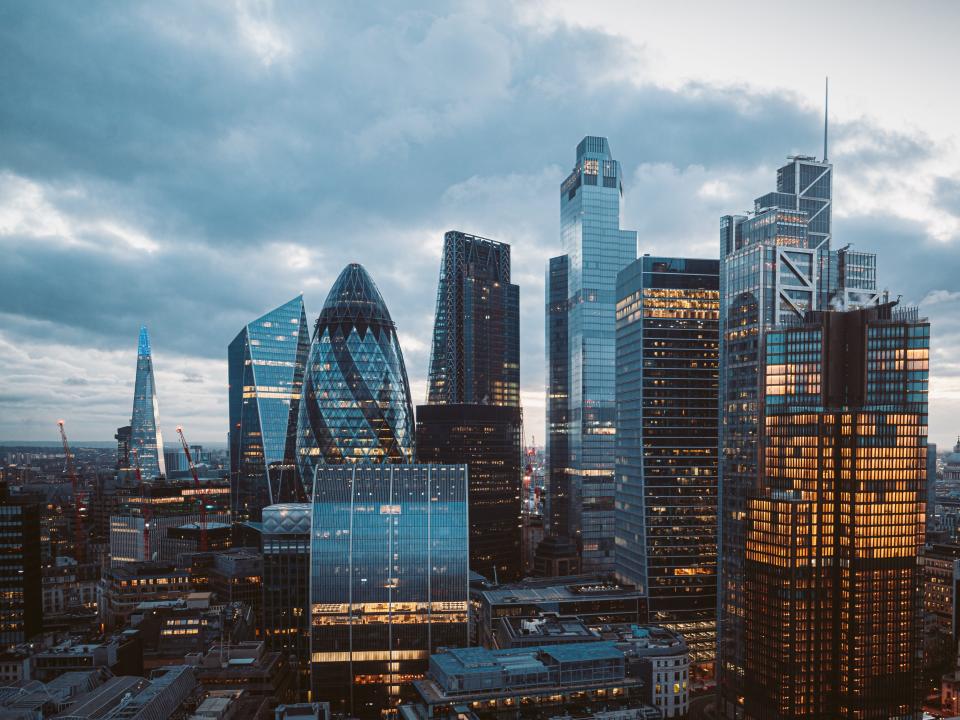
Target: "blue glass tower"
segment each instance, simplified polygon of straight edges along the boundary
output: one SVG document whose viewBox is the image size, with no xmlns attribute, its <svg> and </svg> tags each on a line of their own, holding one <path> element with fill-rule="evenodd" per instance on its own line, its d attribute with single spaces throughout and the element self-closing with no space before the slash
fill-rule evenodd
<svg viewBox="0 0 960 720">
<path fill-rule="evenodd" d="M 306 494 L 295 470 L 296 429 L 305 367 L 310 344 L 309 330 L 301 295 L 245 325 L 228 347 L 231 480 L 231 496 L 234 519 L 259 521 L 262 509 L 271 504 L 306 500 Z"/>
<path fill-rule="evenodd" d="M 383 464 L 354 464 L 350 466 L 318 466 L 312 504 L 310 606 L 312 685 L 313 698 L 330 701 L 335 711 L 362 718 L 382 717 L 401 700 L 411 695 L 411 682 L 424 676 L 431 655 L 440 647 L 460 647 L 468 644 L 468 559 L 469 555 L 468 472 L 465 465 Z"/>
<path fill-rule="evenodd" d="M 139 335 L 135 390 L 131 423 L 130 451 L 135 454 L 144 478 L 148 479 L 162 476 L 166 474 L 162 437 L 159 422 L 159 413 L 149 336 L 146 326 L 141 326 Z"/>
<path fill-rule="evenodd" d="M 583 570 L 596 571 L 613 570 L 614 555 L 615 340 L 616 274 L 636 258 L 636 231 L 621 230 L 622 171 L 619 162 L 612 158 L 607 138 L 587 136 L 577 146 L 575 167 L 560 187 L 561 239 L 567 262 L 567 346 L 564 360 L 553 355 L 553 343 L 548 344 L 548 366 L 567 364 L 568 382 L 566 437 L 566 454 L 554 451 L 562 446 L 551 441 L 550 476 L 555 477 L 554 468 L 565 468 L 565 503 L 569 508 L 567 528 L 551 528 L 551 532 L 577 539 L 581 549 Z M 549 317 L 552 298 L 548 298 L 548 324 L 552 326 L 556 319 Z M 551 406 L 551 425 L 555 408 Z"/>
<path fill-rule="evenodd" d="M 413 459 L 414 417 L 408 380 L 394 324 L 377 287 L 361 264 L 350 264 L 342 272 L 332 287 L 317 321 L 304 379 L 304 396 L 300 406 L 297 428 L 297 460 L 304 483 L 309 487 L 317 465 L 359 462 L 386 463 L 408 463 Z"/>
</svg>

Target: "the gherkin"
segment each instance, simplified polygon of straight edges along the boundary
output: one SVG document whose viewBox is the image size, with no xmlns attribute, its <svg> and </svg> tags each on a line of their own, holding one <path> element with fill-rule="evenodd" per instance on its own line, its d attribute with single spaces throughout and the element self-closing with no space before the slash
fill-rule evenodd
<svg viewBox="0 0 960 720">
<path fill-rule="evenodd" d="M 307 365 L 297 427 L 297 459 L 304 484 L 309 488 L 316 465 L 360 462 L 385 463 L 407 463 L 413 461 L 414 421 L 409 385 L 395 326 L 377 287 L 362 266 L 351 263 L 343 270 L 330 291 L 316 324 Z"/>
</svg>

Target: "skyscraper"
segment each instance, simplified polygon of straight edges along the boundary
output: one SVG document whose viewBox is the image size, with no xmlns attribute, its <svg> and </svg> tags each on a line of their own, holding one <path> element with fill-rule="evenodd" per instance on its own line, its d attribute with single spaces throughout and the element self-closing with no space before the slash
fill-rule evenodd
<svg viewBox="0 0 960 720">
<path fill-rule="evenodd" d="M 452 230 L 445 234 L 438 290 L 429 379 L 428 404 L 417 408 L 417 460 L 432 463 L 466 463 L 469 467 L 469 494 L 471 529 L 471 569 L 491 579 L 513 581 L 521 575 L 521 549 L 520 490 L 522 482 L 522 418 L 519 403 L 519 288 L 511 282 L 510 245 Z"/>
<path fill-rule="evenodd" d="M 297 461 L 303 483 L 310 488 L 314 470 L 319 465 L 359 462 L 388 463 L 406 463 L 412 461 L 414 444 L 414 418 L 409 385 L 395 326 L 377 287 L 361 264 L 350 264 L 343 270 L 331 289 L 316 324 L 305 374 L 297 427 Z"/>
<path fill-rule="evenodd" d="M 312 499 L 313 517 L 311 544 L 311 649 L 313 698 L 329 700 L 336 711 L 362 718 L 378 717 L 410 694 L 412 681 L 423 676 L 431 654 L 439 648 L 468 645 L 468 544 L 467 468 L 463 465 L 381 464 L 355 463 L 348 466 L 318 466 Z"/>
<path fill-rule="evenodd" d="M 849 293 L 840 284 L 840 265 L 851 279 L 847 286 L 861 285 L 849 299 L 865 303 L 878 301 L 875 291 L 875 256 L 863 253 L 843 259 L 830 249 L 832 200 L 832 164 L 807 156 L 795 156 L 777 172 L 777 190 L 757 198 L 752 216 L 723 216 L 720 225 L 721 260 L 720 269 L 720 411 L 724 421 L 720 428 L 719 485 L 720 578 L 718 608 L 718 678 L 723 713 L 731 717 L 742 715 L 745 640 L 744 633 L 743 563 L 745 554 L 747 494 L 759 479 L 758 444 L 763 345 L 766 332 L 785 323 L 801 320 L 807 310 L 820 308 L 825 301 L 844 303 Z"/>
<path fill-rule="evenodd" d="M 492 580 L 506 582 L 518 581 L 522 575 L 520 497 L 522 478 L 521 436 L 522 428 L 519 408 L 489 405 L 459 405 L 423 405 L 417 407 L 417 461 L 424 463 L 466 463 L 469 471 L 470 569 Z"/>
<path fill-rule="evenodd" d="M 519 406 L 519 288 L 511 282 L 510 245 L 456 231 L 448 231 L 444 237 L 444 247 L 440 271 L 430 365 L 428 403 L 432 405 L 473 404 Z"/>
<path fill-rule="evenodd" d="M 150 342 L 146 326 L 141 326 L 139 335 L 137 364 L 130 436 L 130 453 L 136 452 L 136 460 L 139 464 L 143 478 L 148 479 L 166 475 L 166 471 L 163 450 L 163 443 L 159 421 L 159 410 L 154 375 Z"/>
<path fill-rule="evenodd" d="M 693 674 L 713 679 L 716 649 L 717 547 L 717 454 L 719 359 L 719 261 L 644 256 L 620 271 L 617 288 L 616 378 L 617 402 L 616 469 L 616 572 L 619 579 L 643 589 L 647 594 L 651 621 L 683 633 L 690 649 Z"/>
<path fill-rule="evenodd" d="M 43 601 L 41 551 L 41 530 L 40 509 L 38 505 L 20 501 L 11 497 L 6 482 L 0 482 L 0 600 L 0 652 L 25 641 L 42 631 L 43 621 Z"/>
<path fill-rule="evenodd" d="M 849 312 L 809 312 L 803 322 L 769 332 L 766 338 L 761 436 L 762 481 L 748 489 L 744 586 L 745 634 L 744 710 L 746 718 L 919 718 L 918 674 L 920 633 L 918 557 L 924 541 L 929 327 L 914 308 L 896 309 L 888 303 Z"/>
<path fill-rule="evenodd" d="M 555 379 L 562 384 L 562 368 L 566 366 L 567 384 L 566 423 L 561 423 L 557 418 L 562 409 L 547 399 L 550 413 L 550 485 L 556 484 L 559 468 L 564 474 L 561 507 L 569 508 L 567 529 L 551 527 L 551 532 L 573 536 L 579 543 L 584 571 L 613 570 L 614 553 L 614 486 L 615 402 L 615 298 L 617 273 L 636 258 L 636 231 L 621 230 L 622 173 L 620 163 L 612 158 L 607 138 L 587 136 L 577 146 L 575 167 L 560 187 L 561 237 L 565 259 L 551 258 L 548 285 L 547 322 L 551 338 L 547 360 L 552 394 Z M 565 264 L 567 272 L 565 309 L 553 301 L 562 284 L 553 273 Z M 561 334 L 559 313 L 565 310 L 566 349 L 553 342 L 554 329 Z"/>
<path fill-rule="evenodd" d="M 309 597 L 311 505 L 307 503 L 287 503 L 268 506 L 262 513 L 263 597 L 263 625 L 264 639 L 270 651 L 279 651 L 296 657 L 297 667 L 296 693 L 299 700 L 306 699 L 309 688 L 310 648 Z"/>
<path fill-rule="evenodd" d="M 568 256 L 564 255 L 549 259 L 546 281 L 546 336 L 545 341 L 547 390 L 546 409 L 548 473 L 545 512 L 548 528 L 555 543 L 559 539 L 571 540 L 576 537 L 575 529 L 571 527 L 570 502 L 570 478 L 565 469 L 569 458 L 569 396 L 570 390 L 568 328 Z"/>
<path fill-rule="evenodd" d="M 276 503 L 305 501 L 306 493 L 295 469 L 296 430 L 306 362 L 310 346 L 310 336 L 302 296 L 298 296 L 247 324 L 229 345 L 228 354 L 231 484 L 232 509 L 235 521 L 259 520 L 263 507 Z"/>
</svg>

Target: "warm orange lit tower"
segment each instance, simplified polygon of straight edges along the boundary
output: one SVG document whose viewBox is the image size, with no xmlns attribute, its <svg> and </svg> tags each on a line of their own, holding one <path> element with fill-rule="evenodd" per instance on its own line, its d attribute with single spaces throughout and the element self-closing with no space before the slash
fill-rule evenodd
<svg viewBox="0 0 960 720">
<path fill-rule="evenodd" d="M 747 718 L 918 718 L 918 646 L 920 635 L 917 558 L 924 542 L 925 527 L 929 322 L 918 318 L 916 308 L 898 309 L 889 303 L 849 312 L 810 312 L 803 322 L 766 334 L 761 442 L 761 484 L 748 500 L 744 589 L 746 617 L 745 710 Z"/>
</svg>

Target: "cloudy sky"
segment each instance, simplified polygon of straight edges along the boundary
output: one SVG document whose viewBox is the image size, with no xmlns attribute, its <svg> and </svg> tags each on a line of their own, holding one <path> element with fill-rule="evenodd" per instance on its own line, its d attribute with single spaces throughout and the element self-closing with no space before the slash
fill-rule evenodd
<svg viewBox="0 0 960 720">
<path fill-rule="evenodd" d="M 626 174 L 625 226 L 639 230 L 640 252 L 717 256 L 719 215 L 751 208 L 753 198 L 774 188 L 776 167 L 791 153 L 821 154 L 823 76 L 831 77 L 831 159 L 835 164 L 835 242 L 879 253 L 880 282 L 932 320 L 931 439 L 946 445 L 960 432 L 960 102 L 954 75 L 960 64 L 960 3 L 870 3 L 805 2 L 801 13 L 774 15 L 775 3 L 486 3 L 401 3 L 205 2 L 176 3 L 7 2 L 0 5 L 0 440 L 56 439 L 56 418 L 63 417 L 77 440 L 106 440 L 130 417 L 138 326 L 151 329 L 163 427 L 183 423 L 192 442 L 224 442 L 227 428 L 226 346 L 246 321 L 302 292 L 311 318 L 316 316 L 333 279 L 347 262 L 362 261 L 376 280 L 397 323 L 416 402 L 423 402 L 442 232 L 456 228 L 509 242 L 522 303 L 522 379 L 527 435 L 543 439 L 543 267 L 558 250 L 559 184 L 573 164 L 575 144 L 586 134 L 606 135 Z"/>
</svg>

